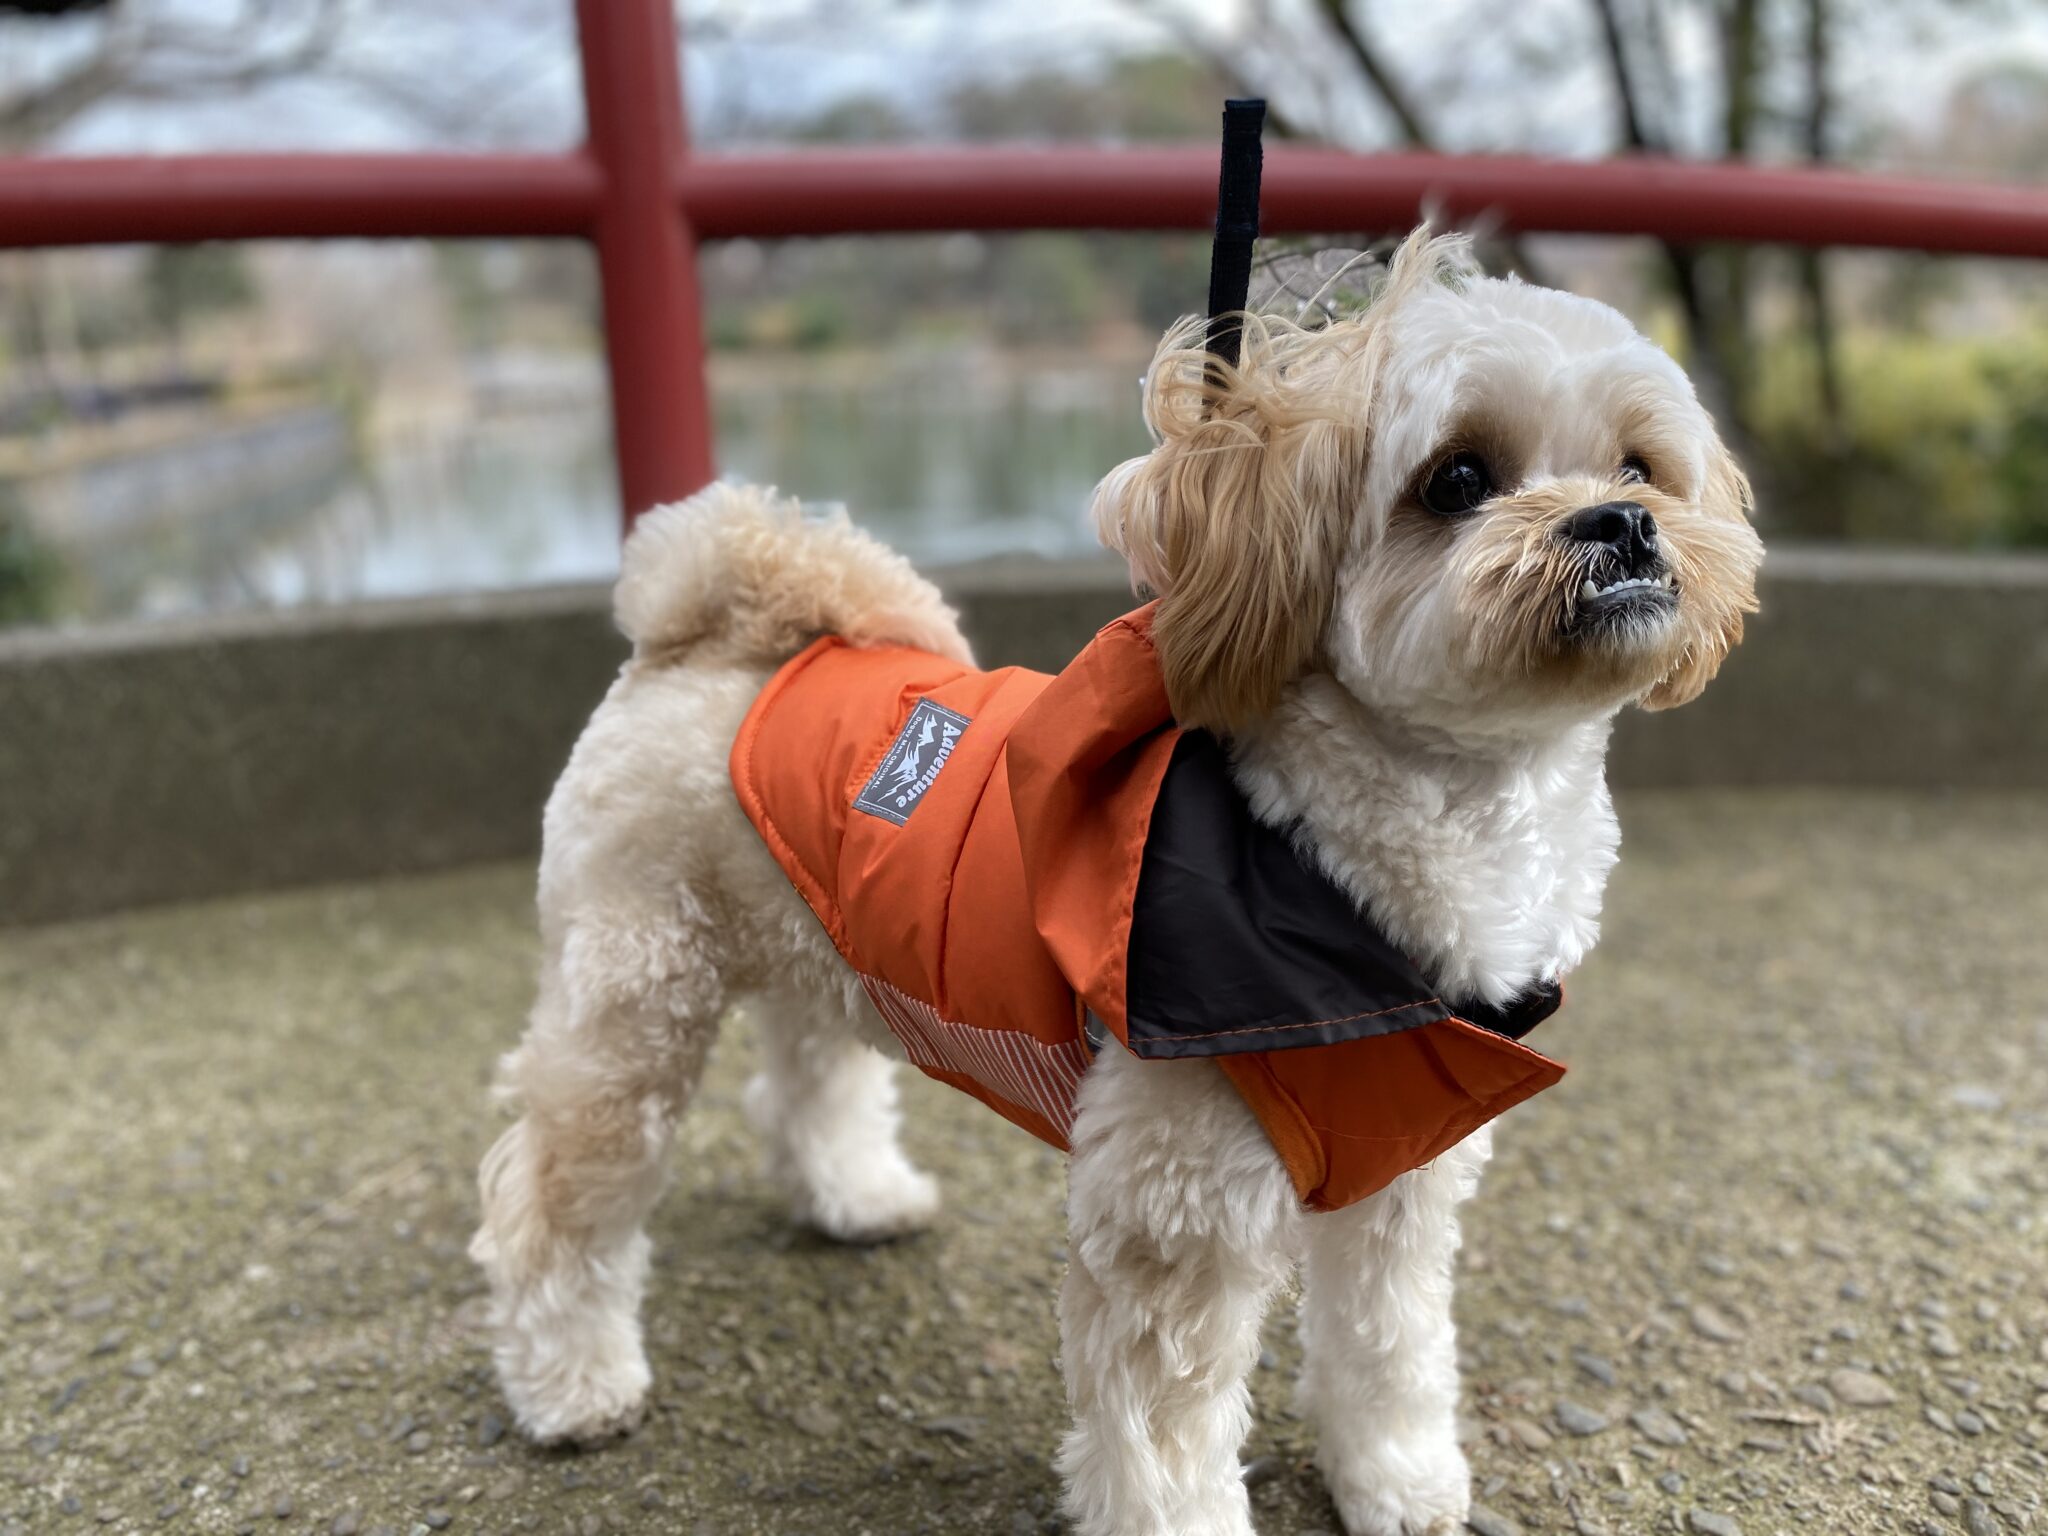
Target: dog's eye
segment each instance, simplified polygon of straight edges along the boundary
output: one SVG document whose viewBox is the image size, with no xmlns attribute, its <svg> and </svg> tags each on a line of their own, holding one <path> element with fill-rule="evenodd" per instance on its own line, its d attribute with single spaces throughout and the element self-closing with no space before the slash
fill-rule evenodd
<svg viewBox="0 0 2048 1536">
<path fill-rule="evenodd" d="M 1496 488 L 1491 470 L 1483 458 L 1473 452 L 1459 452 L 1444 459 L 1435 466 L 1421 492 L 1421 500 L 1431 511 L 1447 517 L 1463 516 L 1477 509 L 1493 496 Z"/>
<path fill-rule="evenodd" d="M 1621 462 L 1619 477 L 1622 482 L 1632 484 L 1648 483 L 1652 477 L 1648 462 L 1641 456 L 1636 454 L 1629 454 Z"/>
</svg>

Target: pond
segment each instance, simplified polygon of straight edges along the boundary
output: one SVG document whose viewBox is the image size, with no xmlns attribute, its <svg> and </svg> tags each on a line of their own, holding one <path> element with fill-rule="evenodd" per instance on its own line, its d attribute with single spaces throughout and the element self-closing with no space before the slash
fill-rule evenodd
<svg viewBox="0 0 2048 1536">
<path fill-rule="evenodd" d="M 489 409 L 451 412 L 446 425 L 380 433 L 373 450 L 314 440 L 283 475 L 271 460 L 244 485 L 206 481 L 204 497 L 63 543 L 58 622 L 79 623 L 609 579 L 616 571 L 619 530 L 609 422 L 593 369 L 590 388 L 523 403 L 495 397 Z M 865 366 L 838 357 L 815 364 L 720 362 L 714 388 L 719 464 L 726 475 L 774 484 L 810 502 L 844 502 L 860 521 L 922 564 L 938 566 L 1015 550 L 1060 558 L 1094 551 L 1084 512 L 1099 476 L 1148 442 L 1138 413 L 1138 356 L 1021 363 L 970 350 Z M 194 475 L 165 468 L 163 506 L 174 480 L 189 493 Z M 133 464 L 120 475 L 124 507 L 136 500 Z"/>
</svg>

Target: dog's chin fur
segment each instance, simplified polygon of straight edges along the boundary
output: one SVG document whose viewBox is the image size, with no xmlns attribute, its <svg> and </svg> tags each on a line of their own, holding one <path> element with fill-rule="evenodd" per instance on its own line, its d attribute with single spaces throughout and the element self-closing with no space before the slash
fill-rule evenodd
<svg viewBox="0 0 2048 1536">
<path fill-rule="evenodd" d="M 1153 634 L 1178 716 L 1229 736 L 1235 775 L 1258 817 L 1295 828 L 1303 847 L 1449 994 L 1498 1004 L 1575 966 L 1596 938 L 1599 900 L 1619 842 L 1602 769 L 1611 716 L 1630 701 L 1662 708 L 1696 696 L 1739 637 L 1761 551 L 1746 521 L 1748 490 L 1679 371 L 1610 309 L 1469 272 L 1459 244 L 1417 237 L 1401 250 L 1370 309 L 1315 333 L 1253 318 L 1240 365 L 1214 384 L 1191 325 L 1167 338 L 1147 386 L 1157 449 L 1106 476 L 1094 505 L 1099 529 L 1161 601 Z M 798 1218 L 850 1242 L 892 1237 L 931 1220 L 938 1193 L 899 1150 L 889 1034 L 738 808 L 725 766 L 742 715 L 772 670 L 820 632 L 967 655 L 950 610 L 904 562 L 841 520 L 810 521 L 763 491 L 717 487 L 644 519 L 627 544 L 616 609 L 635 653 L 592 720 L 548 804 L 540 879 L 542 978 L 526 1039 L 502 1064 L 501 1091 L 522 1110 L 482 1167 L 484 1221 L 471 1250 L 489 1274 L 498 1375 L 522 1428 L 540 1440 L 598 1439 L 632 1426 L 650 1387 L 637 1316 L 664 1159 L 722 1014 L 742 1005 L 764 1034 L 764 1070 L 747 1099 Z M 1491 1148 L 1486 1132 L 1351 1208 L 1309 1217 L 1257 1121 L 1211 1063 L 1138 1062 L 1111 1051 L 1089 1068 L 1077 1104 L 1068 1205 L 1071 1265 L 1058 1302 L 1073 1426 L 1059 1453 L 1069 1515 L 1079 1536 L 1250 1536 L 1249 1505 L 1237 1464 L 1262 1313 L 1298 1265 L 1304 1277 L 1302 1407 L 1317 1429 L 1319 1462 L 1350 1536 L 1413 1536 L 1459 1529 L 1468 1507 L 1450 1307 L 1456 1216 Z M 1563 535 L 1579 508 L 1625 495 L 1655 515 L 1670 592 L 1596 622 L 1580 598 L 1593 556 Z M 1500 492 L 1471 515 L 1446 519 L 1417 500 L 1418 477 L 1450 446 L 1485 451 Z M 1629 454 L 1648 463 L 1647 484 L 1622 473 Z"/>
</svg>

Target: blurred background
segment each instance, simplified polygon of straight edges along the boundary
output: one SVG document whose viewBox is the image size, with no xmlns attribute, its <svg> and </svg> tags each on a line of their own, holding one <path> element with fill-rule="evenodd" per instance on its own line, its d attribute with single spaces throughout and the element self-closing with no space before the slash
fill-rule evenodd
<svg viewBox="0 0 2048 1536">
<path fill-rule="evenodd" d="M 686 1532 L 688 1536 L 1059 1536 L 1054 1298 L 1067 1259 L 1057 1156 L 939 1083 L 906 1084 L 910 1150 L 945 1176 L 947 1208 L 932 1233 L 868 1251 L 797 1230 L 742 1115 L 749 1029 L 736 1018 L 698 1091 L 652 1233 L 650 1412 L 630 1439 L 590 1455 L 533 1449 L 511 1428 L 481 1330 L 474 1171 L 500 1125 L 485 1084 L 532 1002 L 534 861 L 548 788 L 624 655 L 607 606 L 622 522 L 596 255 L 571 240 L 301 241 L 0 250 L 0 1533 Z M 1460 1410 L 1480 1536 L 2025 1536 L 2048 1523 L 2048 375 L 2048 291 L 2039 262 L 1751 243 L 1481 234 L 1486 263 L 1616 303 L 1683 360 L 1758 484 L 1768 557 L 1748 638 L 1697 705 L 1618 720 L 1608 764 L 1626 837 L 1597 951 L 1538 1040 L 1572 1075 L 1506 1121 L 1459 1260 Z M 678 61 L 696 153 L 976 144 L 1182 145 L 1206 196 L 1221 97 L 1268 96 L 1270 141 L 1598 160 L 1635 154 L 1917 178 L 1857 193 L 1913 216 L 1935 189 L 1979 214 L 1952 244 L 2048 250 L 2048 2 L 1985 0 L 684 0 Z M 1081 530 L 1094 481 L 1144 444 L 1137 383 L 1161 327 L 1205 302 L 1208 236 L 963 235 L 707 243 L 699 254 L 718 468 L 851 509 L 937 575 L 984 660 L 1059 667 L 1131 594 Z M 586 138 L 577 22 L 600 63 L 595 160 L 617 172 L 643 146 L 617 125 L 670 86 L 667 0 L 0 0 L 0 242 L 66 239 L 67 156 L 143 156 L 86 173 L 121 190 L 121 236 L 197 229 L 149 212 L 179 153 L 525 151 L 518 189 L 583 188 L 574 219 L 431 217 L 413 165 L 348 214 L 428 229 L 582 227 L 598 192 Z M 1245 1476 L 1265 1536 L 1337 1536 L 1309 1428 L 1287 1405 L 1300 1344 L 1284 1307 L 1266 1327 Z M 631 389 L 625 481 L 672 493 L 701 468 L 689 390 Z M 690 362 L 657 259 L 613 317 L 627 375 Z M 205 227 L 329 228 L 251 195 L 243 169 Z M 603 204 L 609 276 L 678 231 Z M 1634 225 L 1727 233 L 1744 205 L 1708 200 Z M 1361 247 L 1400 228 L 1267 242 L 1268 252 Z M 812 227 L 851 227 L 813 182 Z"/>
<path fill-rule="evenodd" d="M 0 626 L 58 625 L 601 579 L 616 567 L 617 515 L 594 258 L 579 241 L 230 244 L 0 253 Z M 1454 0 L 1426 7 L 1354 0 L 1043 0 L 1027 5 L 915 0 L 694 0 L 680 9 L 689 129 L 697 147 L 1211 139 L 1221 95 L 1267 94 L 1274 136 L 1339 145 L 1599 157 L 1635 150 L 1772 164 L 1820 161 L 1905 174 L 2031 181 L 2048 169 L 2048 10 L 2024 0 Z M 714 243 L 701 256 L 721 470 L 837 501 L 924 563 L 945 564 L 1004 552 L 1085 553 L 1081 509 L 1100 472 L 1144 444 L 1135 384 L 1159 329 L 1203 300 L 1205 238 L 1046 234 Z M 1615 302 L 1686 362 L 1757 476 L 1770 540 L 1982 550 L 2048 545 L 2048 296 L 2037 263 L 1534 236 L 1486 246 L 1490 263 Z M 255 150 L 564 149 L 584 133 L 570 0 L 0 0 L 0 153 L 43 155 Z"/>
</svg>

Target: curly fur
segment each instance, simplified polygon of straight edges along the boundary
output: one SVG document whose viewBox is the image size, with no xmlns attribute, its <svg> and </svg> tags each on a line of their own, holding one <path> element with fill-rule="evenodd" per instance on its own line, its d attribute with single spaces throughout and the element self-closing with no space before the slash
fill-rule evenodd
<svg viewBox="0 0 2048 1536">
<path fill-rule="evenodd" d="M 1597 937 L 1599 900 L 1619 843 L 1602 767 L 1612 715 L 1631 702 L 1664 708 L 1696 696 L 1740 636 L 1759 556 L 1743 480 L 1676 366 L 1603 305 L 1473 274 L 1459 242 L 1416 236 L 1400 251 L 1371 306 L 1318 332 L 1252 317 L 1238 369 L 1214 377 L 1189 325 L 1170 333 L 1151 372 L 1146 406 L 1159 446 L 1106 476 L 1094 504 L 1098 528 L 1162 602 L 1155 636 L 1180 717 L 1229 733 L 1235 778 L 1260 819 L 1284 827 L 1447 994 L 1501 1003 L 1576 966 Z M 500 1089 L 521 1114 L 484 1159 L 476 1257 L 489 1275 L 498 1376 L 523 1430 L 541 1441 L 598 1439 L 633 1423 L 650 1389 L 637 1318 L 649 1252 L 642 1225 L 660 1191 L 674 1130 L 726 1008 L 753 1012 L 766 1038 L 764 1070 L 747 1097 L 799 1219 L 855 1242 L 909 1230 L 933 1219 L 938 1193 L 898 1148 L 891 1037 L 738 808 L 725 766 L 740 718 L 775 665 L 825 631 L 967 656 L 950 609 L 904 562 L 840 518 L 811 520 L 766 492 L 722 485 L 644 519 L 626 546 L 616 612 L 635 652 L 587 728 L 547 807 L 540 887 L 542 978 L 524 1042 L 501 1063 Z M 1309 1216 L 1255 1118 L 1210 1062 L 1149 1062 L 1104 1052 L 1081 1084 L 1069 1177 L 1070 1269 L 1058 1302 L 1072 1425 L 1058 1456 L 1078 1536 L 1250 1536 L 1250 1509 L 1237 1463 L 1261 1315 L 1297 1265 L 1304 1276 L 1302 1409 L 1320 1437 L 1317 1457 L 1349 1536 L 1414 1536 L 1458 1530 L 1469 1505 L 1450 1305 L 1456 1214 L 1491 1150 L 1486 1132 L 1347 1210 Z M 1567 535 L 1575 511 L 1621 495 L 1655 514 L 1671 592 L 1610 625 L 1577 622 L 1594 553 Z M 1457 448 L 1485 453 L 1499 483 L 1483 509 L 1446 519 L 1417 499 L 1431 465 Z"/>
</svg>

